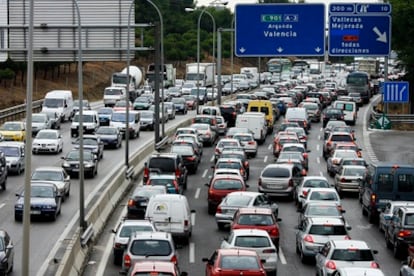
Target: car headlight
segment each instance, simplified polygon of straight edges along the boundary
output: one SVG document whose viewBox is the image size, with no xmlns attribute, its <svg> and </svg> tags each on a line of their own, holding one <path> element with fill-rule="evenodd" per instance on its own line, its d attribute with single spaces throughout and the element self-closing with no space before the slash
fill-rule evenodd
<svg viewBox="0 0 414 276">
<path fill-rule="evenodd" d="M 15 207 L 17 209 L 23 209 L 23 204 L 16 204 Z"/>
<path fill-rule="evenodd" d="M 64 167 L 70 167 L 70 164 L 66 162 L 65 162 L 61 165 Z"/>
<path fill-rule="evenodd" d="M 88 163 L 90 162 L 84 164 L 85 168 L 89 168 L 93 167 L 93 163 Z"/>
</svg>

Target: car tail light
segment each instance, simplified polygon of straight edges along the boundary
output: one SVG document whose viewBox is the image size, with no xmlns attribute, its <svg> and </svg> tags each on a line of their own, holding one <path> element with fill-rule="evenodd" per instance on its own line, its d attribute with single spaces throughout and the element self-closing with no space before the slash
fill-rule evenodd
<svg viewBox="0 0 414 276">
<path fill-rule="evenodd" d="M 174 263 L 175 264 L 179 263 L 178 262 L 177 256 L 175 255 L 174 254 L 171 258 L 170 262 Z"/>
<path fill-rule="evenodd" d="M 303 153 L 303 156 L 305 159 L 308 158 L 308 154 L 307 153 Z"/>
<path fill-rule="evenodd" d="M 114 246 L 114 248 L 118 248 L 116 249 L 122 248 L 122 244 L 118 243 L 115 243 Z"/>
<path fill-rule="evenodd" d="M 135 205 L 135 201 L 133 199 L 129 199 L 128 202 L 128 206 L 131 207 Z"/>
<path fill-rule="evenodd" d="M 406 230 L 402 230 L 398 232 L 398 237 L 404 238 L 405 237 L 411 236 L 412 235 L 412 231 Z"/>
<path fill-rule="evenodd" d="M 375 206 L 376 200 L 377 197 L 375 193 L 373 193 L 372 195 L 371 193 L 370 201 L 370 205 Z"/>
<path fill-rule="evenodd" d="M 262 181 L 260 177 L 258 180 L 258 186 L 262 186 Z"/>
<path fill-rule="evenodd" d="M 235 118 L 236 118 L 236 112 L 232 112 L 232 117 Z"/>
<path fill-rule="evenodd" d="M 272 236 L 277 237 L 279 236 L 279 232 L 277 226 L 276 228 L 272 228 L 269 232 L 269 235 Z"/>
<path fill-rule="evenodd" d="M 371 262 L 370 267 L 372 268 L 379 269 L 380 267 L 378 263 L 376 262 Z"/>
<path fill-rule="evenodd" d="M 216 213 L 222 213 L 222 210 L 220 206 L 218 206 L 216 210 Z"/>
<path fill-rule="evenodd" d="M 188 220 L 184 220 L 184 226 L 187 227 L 189 226 L 189 221 Z"/>
<path fill-rule="evenodd" d="M 304 237 L 304 241 L 310 243 L 314 243 L 313 237 L 311 235 L 307 235 Z"/>
<path fill-rule="evenodd" d="M 343 238 L 346 240 L 351 240 L 351 237 L 347 235 Z"/>
<path fill-rule="evenodd" d="M 180 170 L 178 169 L 176 169 L 175 172 L 176 177 L 179 178 L 180 176 Z"/>
<path fill-rule="evenodd" d="M 244 168 L 243 170 L 242 167 L 240 170 L 240 174 L 243 175 L 245 174 Z"/>
<path fill-rule="evenodd" d="M 127 269 L 128 268 L 131 266 L 131 256 L 130 258 L 129 254 L 125 254 L 124 259 L 124 265 Z"/>
<path fill-rule="evenodd" d="M 310 190 L 303 190 L 302 193 L 302 195 L 306 197 L 309 191 Z"/>
<path fill-rule="evenodd" d="M 274 253 L 277 251 L 273 249 L 266 249 L 261 252 L 267 254 Z"/>
<path fill-rule="evenodd" d="M 346 182 L 348 181 L 344 178 L 342 178 L 341 177 L 340 182 Z"/>
<path fill-rule="evenodd" d="M 253 145 L 256 143 L 254 141 L 250 141 L 246 144 Z"/>
<path fill-rule="evenodd" d="M 290 179 L 288 185 L 289 187 L 293 187 L 294 185 L 293 179 Z"/>
<path fill-rule="evenodd" d="M 144 170 L 144 180 L 149 178 L 149 168 L 145 167 Z"/>
<path fill-rule="evenodd" d="M 331 261 L 326 262 L 326 265 L 325 263 L 326 268 L 327 268 L 331 270 L 336 270 L 336 266 L 335 262 L 330 260 Z"/>
<path fill-rule="evenodd" d="M 244 163 L 244 167 L 247 167 L 245 168 L 249 167 L 249 164 L 246 160 Z"/>
<path fill-rule="evenodd" d="M 191 157 L 186 157 L 186 159 L 190 161 L 194 161 L 196 158 L 193 156 L 189 156 Z"/>
<path fill-rule="evenodd" d="M 217 148 L 215 149 L 215 153 L 216 153 L 220 154 L 220 150 L 221 149 Z"/>
</svg>

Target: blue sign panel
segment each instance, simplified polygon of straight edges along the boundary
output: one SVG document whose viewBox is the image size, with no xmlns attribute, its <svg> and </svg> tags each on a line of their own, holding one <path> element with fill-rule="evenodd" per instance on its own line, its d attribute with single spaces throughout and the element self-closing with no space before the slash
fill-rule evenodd
<svg viewBox="0 0 414 276">
<path fill-rule="evenodd" d="M 329 55 L 334 56 L 387 56 L 390 54 L 391 26 L 391 5 L 380 3 L 352 4 L 332 3 L 329 7 Z"/>
<path fill-rule="evenodd" d="M 239 4 L 235 6 L 235 54 L 240 57 L 253 56 L 323 56 L 325 51 L 325 8 L 323 4 Z"/>
<path fill-rule="evenodd" d="M 407 82 L 395 81 L 396 82 L 390 81 L 392 82 L 384 82 L 383 85 L 383 102 L 386 103 L 407 103 L 409 100 L 409 83 Z"/>
</svg>

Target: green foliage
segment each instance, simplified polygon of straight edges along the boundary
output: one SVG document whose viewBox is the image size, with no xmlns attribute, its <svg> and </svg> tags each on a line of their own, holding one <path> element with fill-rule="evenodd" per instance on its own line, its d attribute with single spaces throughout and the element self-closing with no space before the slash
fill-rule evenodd
<svg viewBox="0 0 414 276">
<path fill-rule="evenodd" d="M 6 69 L 0 69 L 0 80 L 11 80 L 15 77 L 15 73 L 12 69 L 8 68 L 4 68 Z"/>
</svg>

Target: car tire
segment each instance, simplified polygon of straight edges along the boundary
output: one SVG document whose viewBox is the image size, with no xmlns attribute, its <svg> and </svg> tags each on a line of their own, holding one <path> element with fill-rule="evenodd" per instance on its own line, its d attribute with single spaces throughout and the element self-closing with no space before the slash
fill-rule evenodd
<svg viewBox="0 0 414 276">
<path fill-rule="evenodd" d="M 14 217 L 15 221 L 21 222 L 22 220 L 22 216 L 15 214 Z"/>
<path fill-rule="evenodd" d="M 0 186 L 3 191 L 7 190 L 6 189 L 6 178 Z"/>
<path fill-rule="evenodd" d="M 402 259 L 404 255 L 402 252 L 403 251 L 401 247 L 398 242 L 399 241 L 395 241 L 393 248 L 393 254 L 396 259 Z"/>
<path fill-rule="evenodd" d="M 223 223 L 219 223 L 218 221 L 217 225 L 218 229 L 222 231 L 225 230 L 225 224 Z"/>
<path fill-rule="evenodd" d="M 211 215 L 215 214 L 216 210 L 215 206 L 209 203 L 208 204 L 208 214 Z"/>
</svg>

